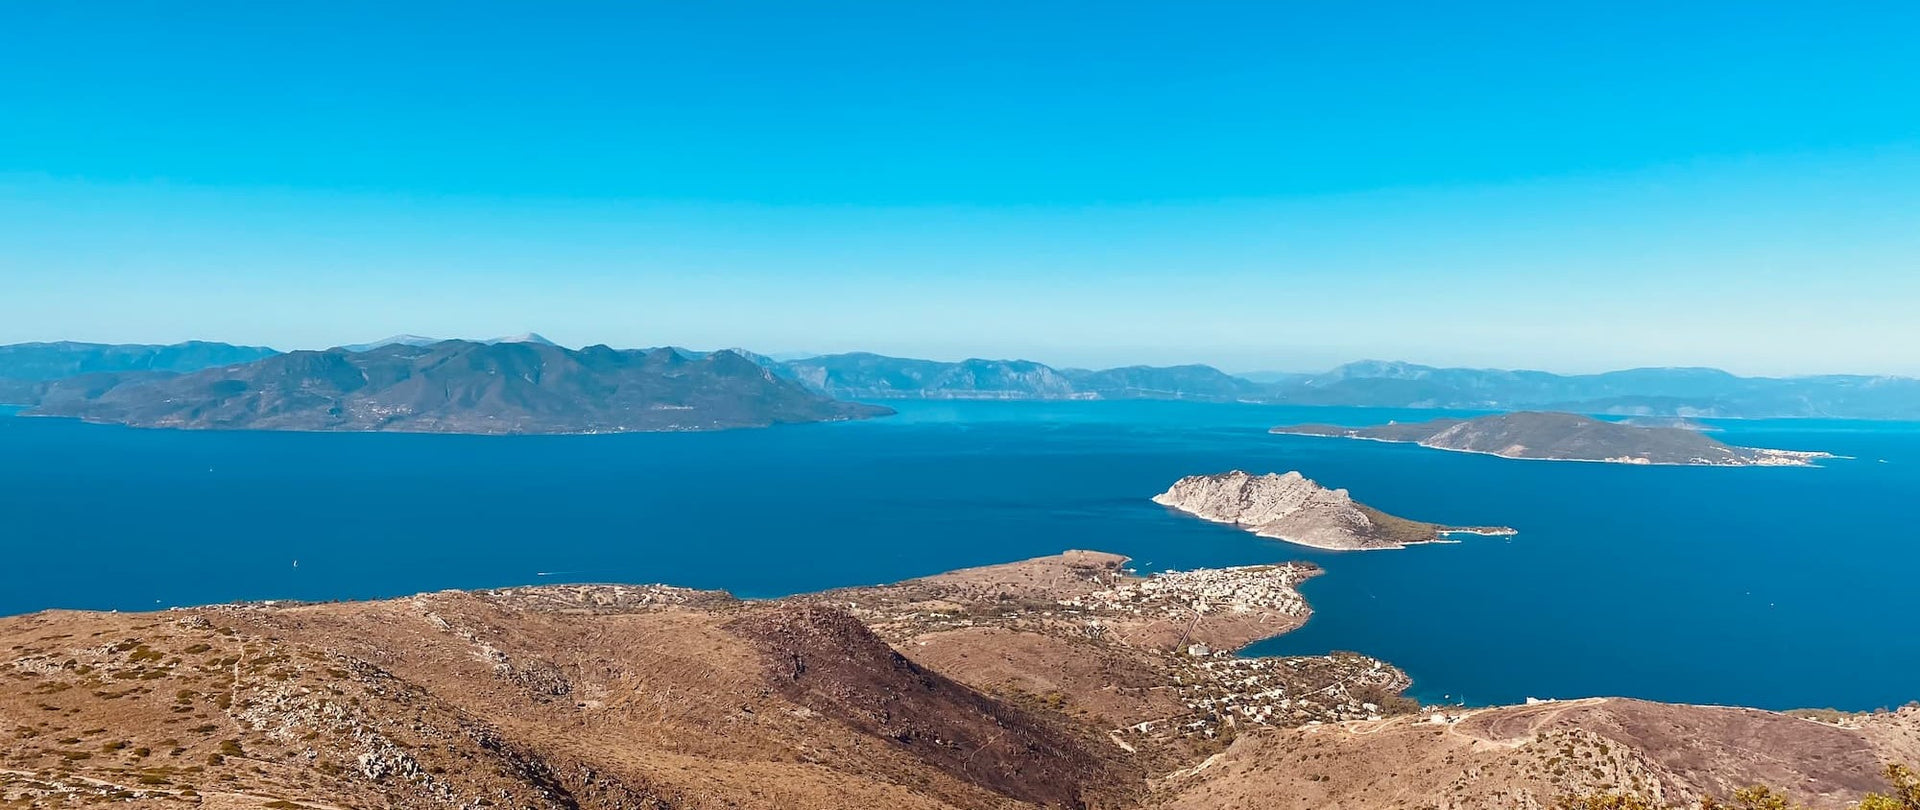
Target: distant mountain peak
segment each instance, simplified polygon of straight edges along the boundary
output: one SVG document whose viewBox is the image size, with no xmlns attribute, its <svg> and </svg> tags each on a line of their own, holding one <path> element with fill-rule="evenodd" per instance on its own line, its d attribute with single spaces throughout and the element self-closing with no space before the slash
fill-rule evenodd
<svg viewBox="0 0 1920 810">
<path fill-rule="evenodd" d="M 491 344 L 534 344 L 559 347 L 558 344 L 535 332 L 528 332 L 517 335 L 494 338 L 483 342 Z"/>
<path fill-rule="evenodd" d="M 371 342 L 345 345 L 338 347 L 350 352 L 364 352 L 388 346 L 399 345 L 420 347 L 442 342 L 437 338 L 408 334 L 399 334 Z"/>
<path fill-rule="evenodd" d="M 1342 365 L 1322 376 L 1331 379 L 1362 378 L 1415 379 L 1423 377 L 1438 369 L 1434 367 L 1402 361 L 1362 360 Z"/>
</svg>

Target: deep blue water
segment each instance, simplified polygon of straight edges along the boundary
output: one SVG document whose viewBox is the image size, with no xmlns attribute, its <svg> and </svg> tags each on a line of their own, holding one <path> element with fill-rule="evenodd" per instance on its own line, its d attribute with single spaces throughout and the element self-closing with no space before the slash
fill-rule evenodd
<svg viewBox="0 0 1920 810">
<path fill-rule="evenodd" d="M 1365 424 L 1432 413 L 1207 404 L 1097 403 L 902 403 L 900 416 L 867 422 L 714 433 L 573 437 L 509 437 L 146 431 L 44 419 L 0 418 L 0 615 L 54 607 L 136 609 L 243 599 L 331 599 L 391 596 L 437 589 L 576 581 L 664 582 L 765 596 L 902 578 L 1085 547 L 1129 554 L 1145 569 L 1312 559 L 1330 572 L 1304 586 L 1317 614 L 1303 630 L 1256 646 L 1255 652 L 1364 651 L 1406 667 L 1420 697 L 1484 703 L 1599 694 L 1765 706 L 1871 708 L 1920 698 L 1920 536 L 1912 513 L 1920 497 L 1920 424 L 1797 421 L 1722 423 L 1729 442 L 1857 455 L 1819 469 L 1654 468 L 1506 460 L 1399 445 L 1266 435 L 1268 425 L 1304 420 Z M 1316 552 L 1176 515 L 1146 500 L 1178 476 L 1231 469 L 1302 472 L 1390 512 L 1425 521 L 1516 526 L 1521 536 L 1364 554 Z"/>
</svg>

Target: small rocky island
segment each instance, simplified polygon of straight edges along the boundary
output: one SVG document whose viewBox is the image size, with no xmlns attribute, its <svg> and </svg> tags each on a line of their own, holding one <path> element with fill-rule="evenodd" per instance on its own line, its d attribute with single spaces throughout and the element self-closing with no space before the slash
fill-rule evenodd
<svg viewBox="0 0 1920 810">
<path fill-rule="evenodd" d="M 1206 520 L 1240 526 L 1258 535 L 1312 547 L 1333 550 L 1387 549 L 1440 540 L 1452 534 L 1512 535 L 1516 531 L 1503 527 L 1452 527 L 1403 519 L 1353 501 L 1346 489 L 1328 489 L 1297 473 L 1255 475 L 1237 470 L 1221 474 L 1190 476 L 1180 480 L 1153 501 Z"/>
<path fill-rule="evenodd" d="M 1570 413 L 1542 412 L 1517 412 L 1466 419 L 1451 418 L 1359 428 L 1314 424 L 1274 427 L 1270 433 L 1346 438 L 1409 443 L 1442 450 L 1488 454 L 1513 459 L 1584 461 L 1652 465 L 1720 466 L 1813 466 L 1816 460 L 1835 457 L 1828 453 L 1729 446 L 1694 429 L 1623 424 Z"/>
</svg>

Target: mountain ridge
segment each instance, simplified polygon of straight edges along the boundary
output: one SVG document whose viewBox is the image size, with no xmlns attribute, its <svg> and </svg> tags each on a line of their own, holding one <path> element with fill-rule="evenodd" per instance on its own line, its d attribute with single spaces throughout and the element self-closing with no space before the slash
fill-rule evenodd
<svg viewBox="0 0 1920 810">
<path fill-rule="evenodd" d="M 815 392 L 840 399 L 1175 400 L 1286 405 L 1504 411 L 1546 410 L 1621 417 L 1736 418 L 1841 418 L 1920 421 L 1920 379 L 1890 375 L 1829 374 L 1792 377 L 1743 377 L 1718 369 L 1699 367 L 1645 367 L 1591 374 L 1563 375 L 1545 371 L 1436 367 L 1401 361 L 1362 360 L 1317 373 L 1251 372 L 1235 375 L 1204 364 L 1164 366 L 1134 365 L 1103 369 L 1057 367 L 1032 360 L 974 358 L 940 361 L 855 352 L 785 360 L 736 348 L 731 351 Z M 272 349 L 193 341 L 176 347 L 203 347 L 202 355 L 165 361 L 105 360 L 116 347 L 105 344 L 47 343 L 0 346 L 0 402 L 31 405 L 43 383 L 83 373 L 152 370 L 191 371 L 278 354 Z M 441 341 L 416 335 L 397 335 L 380 341 L 337 348 L 366 352 L 390 345 L 427 346 Z M 534 332 L 520 336 L 468 342 L 495 344 L 505 342 L 552 343 Z M 701 356 L 711 353 L 681 349 L 682 355 Z M 117 347 L 153 350 L 169 347 Z"/>
<path fill-rule="evenodd" d="M 601 345 L 576 351 L 537 342 L 495 343 L 445 341 L 425 346 L 394 344 L 363 352 L 335 349 L 274 355 L 249 364 L 191 372 L 84 375 L 48 384 L 26 415 L 68 417 L 140 427 L 322 431 L 385 431 L 463 433 L 589 433 L 713 429 L 861 418 L 892 413 L 883 407 L 842 402 L 808 391 L 729 351 L 693 358 L 671 349 L 618 351 Z"/>
</svg>

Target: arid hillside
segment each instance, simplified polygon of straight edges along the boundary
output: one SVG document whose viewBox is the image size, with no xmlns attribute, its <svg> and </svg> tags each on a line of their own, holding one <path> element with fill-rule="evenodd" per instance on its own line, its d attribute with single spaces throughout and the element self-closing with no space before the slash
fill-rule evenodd
<svg viewBox="0 0 1920 810">
<path fill-rule="evenodd" d="M 1434 714 L 1397 697 L 1408 681 L 1390 665 L 1358 655 L 1246 660 L 1227 651 L 1299 625 L 1309 612 L 1293 586 L 1319 571 L 1303 564 L 1131 576 L 1115 554 L 1076 553 L 881 586 L 762 602 L 662 586 L 566 586 L 431 594 L 376 603 L 220 606 L 146 614 L 51 612 L 0 620 L 0 802 L 9 807 L 74 807 L 105 802 L 167 808 L 742 808 L 1540 807 L 1566 792 L 1608 786 L 1678 800 L 1766 780 L 1819 807 L 1840 807 L 1876 786 L 1880 764 L 1920 756 L 1920 711 L 1819 721 L 1774 713 L 1605 700 Z"/>
</svg>

